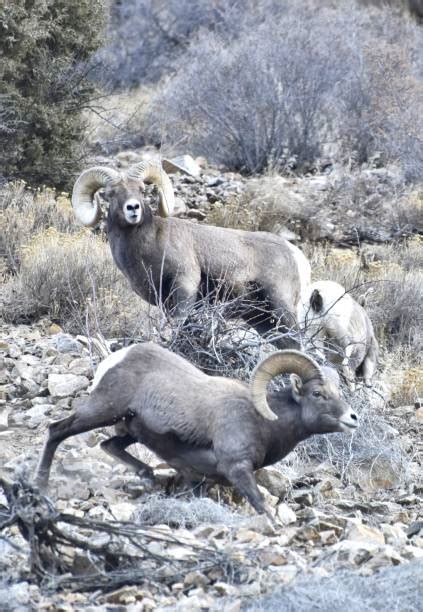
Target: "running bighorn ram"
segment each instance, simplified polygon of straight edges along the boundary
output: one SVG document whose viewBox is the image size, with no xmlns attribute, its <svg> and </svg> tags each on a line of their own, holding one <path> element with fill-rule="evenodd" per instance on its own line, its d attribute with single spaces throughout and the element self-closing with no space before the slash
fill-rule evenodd
<svg viewBox="0 0 423 612">
<path fill-rule="evenodd" d="M 241 310 L 234 312 L 234 316 L 241 316 L 261 333 L 271 330 L 279 322 L 286 328 L 291 328 L 296 322 L 296 307 L 301 293 L 310 282 L 310 266 L 302 252 L 283 238 L 266 232 L 251 232 L 198 224 L 171 216 L 174 208 L 174 192 L 169 178 L 158 162 L 141 162 L 132 166 L 123 174 L 107 167 L 94 167 L 84 171 L 75 182 L 71 201 L 78 221 L 89 227 L 95 226 L 101 218 L 101 208 L 96 193 L 100 188 L 104 188 L 104 197 L 109 205 L 107 221 L 108 238 L 115 263 L 129 280 L 133 289 L 150 304 L 163 304 L 177 316 L 185 316 L 193 304 L 212 289 L 218 288 L 225 298 L 245 296 Z M 158 187 L 159 199 L 158 216 L 154 215 L 143 197 L 146 182 L 152 182 Z"/>
<path fill-rule="evenodd" d="M 125 450 L 137 441 L 145 445 L 191 481 L 203 479 L 233 484 L 260 514 L 267 510 L 252 473 L 259 468 L 276 462 L 287 455 L 299 442 L 313 435 L 334 432 L 352 432 L 358 425 L 357 416 L 340 397 L 336 382 L 308 356 L 295 350 L 286 350 L 275 352 L 262 361 L 253 372 L 249 386 L 238 380 L 206 375 L 183 358 L 153 343 L 145 343 L 122 349 L 112 354 L 101 363 L 95 375 L 91 395 L 82 402 L 71 416 L 50 424 L 48 436 L 38 468 L 36 480 L 41 488 L 47 487 L 50 469 L 57 446 L 68 437 L 100 427 L 116 425 L 117 435 L 101 443 L 103 449 L 147 478 L 153 478 L 152 470 Z M 276 375 L 291 372 L 291 385 L 279 391 L 267 391 L 267 385 Z"/>
</svg>

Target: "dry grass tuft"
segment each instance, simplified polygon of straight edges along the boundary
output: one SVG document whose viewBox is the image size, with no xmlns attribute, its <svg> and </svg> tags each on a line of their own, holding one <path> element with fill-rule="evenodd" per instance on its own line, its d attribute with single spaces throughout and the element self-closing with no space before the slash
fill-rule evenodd
<svg viewBox="0 0 423 612">
<path fill-rule="evenodd" d="M 144 302 L 132 291 L 124 278 L 115 266 L 107 243 L 101 238 L 84 229 L 74 234 L 62 233 L 52 227 L 38 234 L 27 244 L 19 248 L 20 269 L 18 274 L 7 283 L 4 293 L 3 316 L 7 322 L 15 323 L 32 321 L 47 315 L 61 324 L 66 331 L 77 333 L 84 331 L 99 331 L 104 334 L 114 336 L 140 333 L 140 329 L 146 326 L 147 308 Z"/>
<path fill-rule="evenodd" d="M 327 462 L 334 466 L 343 482 L 359 484 L 361 488 L 367 490 L 388 489 L 396 487 L 407 482 L 409 477 L 410 460 L 395 432 L 388 423 L 385 414 L 385 403 L 381 396 L 378 388 L 369 390 L 363 388 L 350 395 L 346 389 L 345 393 L 349 403 L 360 416 L 360 426 L 353 436 L 349 437 L 342 434 L 334 434 L 326 436 L 313 436 L 300 445 L 286 460 L 290 465 L 303 464 L 310 461 L 322 463 Z"/>
<path fill-rule="evenodd" d="M 70 233 L 78 232 L 78 228 L 74 221 L 74 217 L 68 193 L 57 193 L 52 189 L 45 187 L 34 190 L 29 188 L 24 181 L 20 181 L 7 184 L 0 190 L 0 199 L 2 212 L 2 225 L 0 249 L 0 254 L 5 260 L 7 269 L 15 274 L 18 270 L 20 265 L 21 248 L 28 243 L 34 235 L 49 227 L 55 227 L 59 232 Z"/>
<path fill-rule="evenodd" d="M 286 612 L 328 612 L 344 612 L 345 608 L 352 612 L 383 612 L 388 609 L 399 611 L 416 612 L 421 612 L 422 587 L 421 583 L 422 561 L 416 561 L 393 567 L 384 568 L 370 576 L 361 575 L 356 571 L 339 571 L 326 578 L 319 576 L 300 576 L 292 585 L 276 590 L 273 594 L 262 597 L 253 602 L 245 609 L 249 612 L 278 612 L 282 610 Z"/>
<path fill-rule="evenodd" d="M 193 497 L 190 499 L 184 499 L 176 497 L 168 497 L 158 494 L 151 494 L 139 505 L 133 518 L 136 524 L 145 525 L 152 525 L 165 524 L 175 528 L 195 528 L 204 523 L 223 524 L 229 526 L 240 522 L 242 518 L 227 507 L 206 497 Z"/>
</svg>

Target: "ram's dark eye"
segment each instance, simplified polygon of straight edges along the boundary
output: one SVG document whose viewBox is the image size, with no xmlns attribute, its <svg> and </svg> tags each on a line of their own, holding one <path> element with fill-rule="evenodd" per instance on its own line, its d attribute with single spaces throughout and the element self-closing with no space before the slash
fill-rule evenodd
<svg viewBox="0 0 423 612">
<path fill-rule="evenodd" d="M 312 395 L 315 397 L 322 397 L 322 395 L 320 391 L 316 390 L 314 391 L 313 391 Z"/>
</svg>

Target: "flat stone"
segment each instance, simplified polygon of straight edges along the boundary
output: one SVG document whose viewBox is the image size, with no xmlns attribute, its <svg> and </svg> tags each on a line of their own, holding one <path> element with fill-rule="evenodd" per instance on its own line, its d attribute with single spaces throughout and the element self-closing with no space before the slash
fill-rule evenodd
<svg viewBox="0 0 423 612">
<path fill-rule="evenodd" d="M 266 467 L 255 472 L 255 475 L 257 483 L 267 489 L 271 495 L 281 498 L 286 496 L 290 488 L 290 481 L 282 472 L 274 468 Z"/>
<path fill-rule="evenodd" d="M 144 596 L 138 586 L 124 586 L 117 590 L 112 592 L 105 595 L 104 598 L 107 602 L 114 604 L 122 604 L 127 605 L 136 601 L 144 599 Z"/>
<path fill-rule="evenodd" d="M 190 209 L 187 213 L 188 218 L 195 219 L 199 220 L 200 221 L 204 220 L 206 218 L 206 214 L 203 211 L 194 209 Z"/>
<path fill-rule="evenodd" d="M 245 519 L 242 523 L 242 527 L 259 533 L 265 535 L 275 535 L 276 531 L 274 526 L 269 519 L 269 518 L 264 515 L 255 515 Z"/>
<path fill-rule="evenodd" d="M 110 505 L 110 511 L 114 517 L 117 521 L 128 522 L 131 518 L 133 514 L 136 509 L 135 505 L 128 502 L 122 502 Z"/>
<path fill-rule="evenodd" d="M 280 546 L 275 545 L 259 551 L 257 556 L 262 567 L 266 567 L 270 565 L 279 566 L 288 565 L 288 557 L 286 551 Z"/>
<path fill-rule="evenodd" d="M 89 377 L 93 375 L 93 367 L 91 361 L 89 357 L 80 357 L 71 361 L 68 366 L 70 373 L 77 375 L 81 375 Z"/>
<path fill-rule="evenodd" d="M 34 377 L 34 368 L 27 364 L 21 361 L 19 361 L 15 363 L 15 368 L 18 376 L 19 376 L 24 380 L 28 381 L 32 381 Z"/>
<path fill-rule="evenodd" d="M 226 181 L 225 177 L 221 176 L 216 176 L 218 177 L 214 177 L 208 180 L 207 185 L 207 187 L 216 187 L 222 185 Z"/>
<path fill-rule="evenodd" d="M 263 540 L 263 536 L 259 533 L 250 529 L 245 528 L 237 529 L 236 536 L 236 540 L 243 543 L 258 544 Z"/>
<path fill-rule="evenodd" d="M 200 175 L 201 169 L 197 162 L 189 155 L 186 154 L 169 159 L 162 159 L 162 166 L 166 173 L 172 174 L 178 171 L 190 176 L 196 178 Z"/>
<path fill-rule="evenodd" d="M 368 560 L 379 551 L 380 545 L 374 542 L 368 541 L 363 541 L 343 540 L 331 546 L 329 550 L 333 553 L 340 562 L 345 562 L 356 565 L 360 565 Z"/>
<path fill-rule="evenodd" d="M 399 545 L 403 544 L 407 542 L 406 526 L 402 523 L 396 523 L 392 525 L 383 522 L 380 526 L 383 534 L 384 534 L 386 542 L 393 545 Z"/>
<path fill-rule="evenodd" d="M 63 333 L 57 333 L 53 338 L 53 343 L 58 352 L 63 353 L 80 353 L 82 349 L 82 345 L 70 335 Z"/>
<path fill-rule="evenodd" d="M 263 496 L 265 504 L 273 508 L 278 504 L 279 499 L 277 496 L 273 495 L 265 488 L 260 485 L 257 486 L 259 490 Z"/>
<path fill-rule="evenodd" d="M 73 374 L 50 374 L 48 377 L 48 389 L 51 395 L 55 397 L 65 397 L 73 395 L 79 391 L 86 389 L 89 385 L 89 381 L 87 377 Z"/>
<path fill-rule="evenodd" d="M 382 545 L 386 542 L 383 534 L 380 530 L 365 525 L 359 522 L 354 522 L 349 525 L 346 531 L 346 539 L 352 540 L 358 542 L 371 542 Z"/>
<path fill-rule="evenodd" d="M 280 523 L 285 526 L 296 522 L 297 518 L 295 513 L 286 503 L 282 503 L 277 506 L 276 513 L 277 518 Z"/>
<path fill-rule="evenodd" d="M 174 210 L 173 211 L 172 216 L 180 216 L 186 213 L 188 209 L 183 199 L 179 197 L 176 197 L 175 200 Z"/>
</svg>

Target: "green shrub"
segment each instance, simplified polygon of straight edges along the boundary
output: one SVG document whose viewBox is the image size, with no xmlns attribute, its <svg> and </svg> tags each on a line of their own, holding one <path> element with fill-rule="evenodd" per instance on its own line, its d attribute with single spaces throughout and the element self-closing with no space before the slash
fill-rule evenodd
<svg viewBox="0 0 423 612">
<path fill-rule="evenodd" d="M 85 125 L 81 113 L 89 104 L 95 92 L 89 78 L 88 60 L 102 41 L 102 32 L 105 25 L 105 0 L 43 0 L 39 2 L 20 0 L 6 0 L 0 7 L 0 53 L 3 59 L 0 65 L 0 134 L 2 145 L 0 152 L 0 174 L 7 178 L 22 178 L 34 184 L 48 183 L 60 187 L 68 186 L 69 175 L 79 167 L 83 155 L 81 147 Z"/>
</svg>

